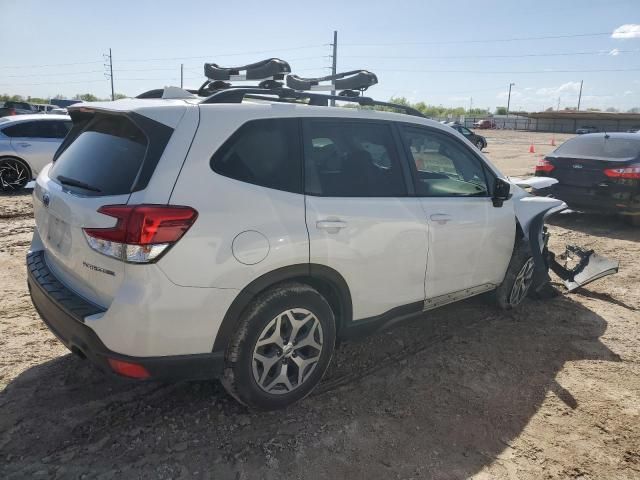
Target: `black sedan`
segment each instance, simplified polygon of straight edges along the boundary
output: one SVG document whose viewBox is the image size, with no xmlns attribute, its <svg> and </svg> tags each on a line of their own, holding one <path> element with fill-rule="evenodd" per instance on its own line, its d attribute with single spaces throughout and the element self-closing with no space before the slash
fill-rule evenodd
<svg viewBox="0 0 640 480">
<path fill-rule="evenodd" d="M 566 202 L 572 208 L 578 210 L 622 214 L 634 225 L 640 226 L 640 135 L 632 133 L 595 133 L 582 135 L 569 140 L 538 162 L 535 172 L 536 176 L 550 177 L 559 180 L 556 185 L 535 191 L 537 195 L 551 195 Z"/>
<path fill-rule="evenodd" d="M 476 134 L 472 131 L 465 127 L 459 124 L 455 123 L 448 123 L 447 125 L 456 130 L 463 135 L 480 150 L 487 147 L 487 143 L 486 138 L 480 135 Z"/>
</svg>

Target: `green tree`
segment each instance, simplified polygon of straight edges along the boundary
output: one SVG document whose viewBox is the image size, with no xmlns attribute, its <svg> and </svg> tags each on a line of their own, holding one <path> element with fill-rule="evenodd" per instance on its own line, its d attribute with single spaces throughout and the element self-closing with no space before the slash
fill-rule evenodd
<svg viewBox="0 0 640 480">
<path fill-rule="evenodd" d="M 496 107 L 495 115 L 506 115 L 507 113 L 507 108 L 502 106 L 500 107 Z"/>
<path fill-rule="evenodd" d="M 123 99 L 126 98 L 130 98 L 125 94 L 119 93 L 115 93 L 115 100 Z"/>
</svg>

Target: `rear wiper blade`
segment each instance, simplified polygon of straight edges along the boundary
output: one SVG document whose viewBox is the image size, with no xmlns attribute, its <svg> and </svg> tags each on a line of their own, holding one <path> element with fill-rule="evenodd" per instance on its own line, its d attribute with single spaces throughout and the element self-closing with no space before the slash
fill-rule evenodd
<svg viewBox="0 0 640 480">
<path fill-rule="evenodd" d="M 81 188 L 87 190 L 96 192 L 100 192 L 102 191 L 98 188 L 81 181 L 68 177 L 59 174 L 56 178 L 61 183 L 65 185 L 73 186 Z"/>
</svg>

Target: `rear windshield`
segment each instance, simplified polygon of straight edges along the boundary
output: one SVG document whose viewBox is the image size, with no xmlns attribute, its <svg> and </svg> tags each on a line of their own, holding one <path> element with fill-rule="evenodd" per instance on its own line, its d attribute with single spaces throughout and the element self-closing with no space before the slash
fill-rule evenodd
<svg viewBox="0 0 640 480">
<path fill-rule="evenodd" d="M 87 195 L 117 195 L 130 193 L 146 154 L 148 143 L 147 137 L 133 122 L 124 116 L 114 115 L 96 115 L 87 126 L 60 155 L 55 161 L 50 173 L 50 177 L 74 191 Z M 81 184 L 87 185 L 84 189 Z"/>
<path fill-rule="evenodd" d="M 622 138 L 611 137 L 607 138 L 603 135 L 597 135 L 593 136 L 587 136 L 577 137 L 568 141 L 563 144 L 554 152 L 554 156 L 618 160 L 629 159 L 636 159 L 640 154 L 640 139 Z"/>
</svg>

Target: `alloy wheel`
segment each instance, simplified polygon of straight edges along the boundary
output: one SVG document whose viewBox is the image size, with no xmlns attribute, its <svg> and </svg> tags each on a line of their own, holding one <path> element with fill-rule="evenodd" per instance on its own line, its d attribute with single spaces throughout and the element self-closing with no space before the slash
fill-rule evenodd
<svg viewBox="0 0 640 480">
<path fill-rule="evenodd" d="M 527 294 L 532 282 L 534 269 L 534 261 L 530 256 L 523 266 L 516 277 L 509 298 L 509 303 L 512 305 L 517 305 L 524 299 Z"/>
<path fill-rule="evenodd" d="M 311 375 L 320 360 L 323 346 L 323 331 L 322 326 L 316 315 L 304 308 L 294 308 L 281 313 L 271 320 L 263 330 L 259 336 L 253 351 L 252 366 L 254 379 L 261 390 L 271 394 L 287 394 L 300 387 Z"/>
<path fill-rule="evenodd" d="M 10 159 L 5 159 L 0 161 L 0 189 L 6 191 L 19 190 L 27 184 L 28 180 L 28 168 L 23 163 L 18 160 Z"/>
</svg>

